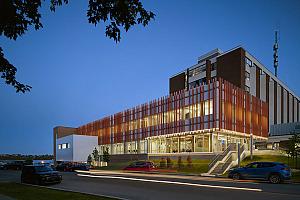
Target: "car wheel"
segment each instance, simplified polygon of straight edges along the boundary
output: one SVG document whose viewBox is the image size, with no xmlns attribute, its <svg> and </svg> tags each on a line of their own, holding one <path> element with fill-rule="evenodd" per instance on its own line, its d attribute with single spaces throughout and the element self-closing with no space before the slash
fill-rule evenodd
<svg viewBox="0 0 300 200">
<path fill-rule="evenodd" d="M 269 182 L 275 184 L 277 184 L 281 182 L 281 177 L 280 176 L 276 174 L 273 174 L 269 176 Z"/>
<path fill-rule="evenodd" d="M 239 173 L 235 173 L 232 175 L 232 179 L 235 180 L 239 180 L 241 177 Z"/>
</svg>

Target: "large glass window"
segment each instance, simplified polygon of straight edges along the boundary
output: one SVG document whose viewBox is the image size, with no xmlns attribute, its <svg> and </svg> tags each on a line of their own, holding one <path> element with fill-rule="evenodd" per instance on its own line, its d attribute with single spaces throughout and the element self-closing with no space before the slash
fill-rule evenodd
<svg viewBox="0 0 300 200">
<path fill-rule="evenodd" d="M 205 101 L 204 104 L 204 115 L 208 115 L 213 114 L 213 101 L 211 100 L 207 100 L 209 101 Z"/>
</svg>

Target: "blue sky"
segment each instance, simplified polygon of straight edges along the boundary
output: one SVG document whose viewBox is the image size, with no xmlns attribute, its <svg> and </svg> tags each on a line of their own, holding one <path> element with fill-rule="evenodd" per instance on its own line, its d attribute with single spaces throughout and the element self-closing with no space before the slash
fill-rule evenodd
<svg viewBox="0 0 300 200">
<path fill-rule="evenodd" d="M 112 40 L 106 38 L 104 32 L 105 28 L 103 22 L 96 27 L 88 23 L 86 17 L 87 1 L 73 1 L 66 6 L 62 6 L 54 13 L 50 12 L 48 5 L 44 4 L 41 10 L 44 28 L 38 31 L 30 30 L 22 37 L 13 42 L 0 35 L 0 45 L 4 50 L 5 55 L 18 69 L 17 78 L 22 82 L 29 84 L 33 87 L 31 93 L 17 94 L 12 87 L 7 86 L 0 79 L 0 100 L 1 104 L 0 121 L 0 153 L 12 153 L 37 154 L 52 153 L 53 140 L 52 131 L 54 126 L 61 125 L 75 127 L 111 114 L 168 94 L 168 77 L 196 63 L 197 57 L 215 48 L 219 48 L 225 51 L 237 46 L 241 45 L 273 72 L 272 46 L 274 41 L 274 29 L 280 29 L 279 57 L 279 76 L 299 97 L 300 93 L 299 78 L 300 36 L 300 1 L 295 0 L 233 1 L 208 0 L 180 1 L 167 0 L 163 1 L 142 1 L 146 9 L 154 11 L 157 18 L 145 28 L 141 26 L 134 27 L 126 33 L 123 32 L 121 43 L 117 44 Z"/>
</svg>

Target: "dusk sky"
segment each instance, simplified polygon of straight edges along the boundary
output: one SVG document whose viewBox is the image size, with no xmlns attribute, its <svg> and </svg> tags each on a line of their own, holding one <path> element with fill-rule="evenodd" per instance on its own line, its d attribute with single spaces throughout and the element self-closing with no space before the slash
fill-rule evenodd
<svg viewBox="0 0 300 200">
<path fill-rule="evenodd" d="M 18 68 L 17 76 L 18 80 L 33 87 L 31 92 L 25 94 L 17 93 L 11 86 L 5 85 L 1 78 L 0 83 L 0 100 L 1 104 L 0 119 L 0 153 L 45 154 L 52 154 L 53 144 L 53 128 L 59 125 L 76 127 L 114 113 L 168 94 L 168 81 L 170 76 L 197 63 L 197 57 L 215 48 L 219 48 L 225 51 L 235 47 L 241 45 L 269 69 L 273 71 L 273 57 L 274 29 L 280 29 L 278 77 L 285 83 L 299 96 L 300 92 L 299 78 L 300 74 L 299 60 L 300 56 L 300 1 L 283 0 L 245 1 L 212 1 L 188 0 L 142 1 L 146 9 L 155 12 L 156 18 L 146 28 L 139 26 L 134 27 L 126 33 L 122 32 L 121 42 L 117 44 L 112 40 L 105 37 L 105 27 L 103 22 L 96 27 L 88 23 L 86 15 L 88 1 L 71 0 L 69 4 L 58 8 L 55 13 L 50 12 L 49 6 L 46 2 L 41 10 L 44 28 L 38 31 L 31 29 L 22 37 L 14 41 L 0 36 L 0 43 L 8 60 Z"/>
</svg>

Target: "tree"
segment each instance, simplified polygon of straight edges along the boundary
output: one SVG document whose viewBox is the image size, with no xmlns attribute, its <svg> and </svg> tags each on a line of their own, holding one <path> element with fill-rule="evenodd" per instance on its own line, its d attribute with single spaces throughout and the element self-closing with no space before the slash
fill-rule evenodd
<svg viewBox="0 0 300 200">
<path fill-rule="evenodd" d="M 110 160 L 109 152 L 109 148 L 107 146 L 103 153 L 103 161 L 108 163 Z"/>
<path fill-rule="evenodd" d="M 292 159 L 295 163 L 295 168 L 299 167 L 298 166 L 298 156 L 300 152 L 300 145 L 299 147 L 300 141 L 300 135 L 294 133 L 292 137 L 288 139 L 288 144 L 286 152 L 289 155 L 287 156 L 291 156 Z"/>
<path fill-rule="evenodd" d="M 133 25 L 141 24 L 146 27 L 148 24 L 155 16 L 153 12 L 145 10 L 140 0 L 89 0 L 87 14 L 88 22 L 96 26 L 101 22 L 104 22 L 106 26 L 105 35 L 117 43 L 121 41 L 121 28 L 127 32 Z M 15 40 L 27 32 L 29 27 L 32 26 L 37 30 L 43 27 L 43 26 L 40 20 L 41 16 L 39 10 L 42 0 L 0 0 L 0 35 L 3 35 L 8 38 Z M 28 92 L 33 87 L 21 83 L 16 80 L 16 76 L 17 68 L 11 64 L 9 62 L 4 56 L 2 48 L 0 46 L 0 70 L 1 78 L 5 80 L 5 83 L 12 86 L 16 89 L 16 92 Z M 51 0 L 50 10 L 54 12 L 57 8 L 63 4 L 68 4 L 69 0 Z"/>
<path fill-rule="evenodd" d="M 87 160 L 87 164 L 91 165 L 92 161 L 92 157 L 89 153 Z"/>
<path fill-rule="evenodd" d="M 96 147 L 95 147 L 92 153 L 93 157 L 93 160 L 97 162 L 99 161 L 100 157 L 99 152 Z"/>
</svg>

